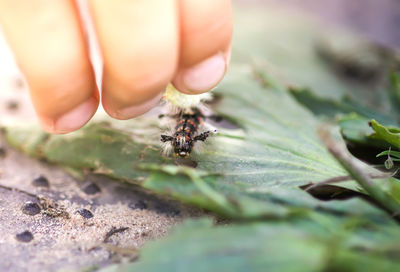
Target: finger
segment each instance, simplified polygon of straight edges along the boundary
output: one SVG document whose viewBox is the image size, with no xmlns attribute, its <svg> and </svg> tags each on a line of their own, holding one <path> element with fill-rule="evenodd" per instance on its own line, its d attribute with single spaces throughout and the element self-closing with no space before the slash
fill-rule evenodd
<svg viewBox="0 0 400 272">
<path fill-rule="evenodd" d="M 0 18 L 2 27 L 15 54 L 17 61 L 29 84 L 32 100 L 41 123 L 45 130 L 54 133 L 65 133 L 77 129 L 85 124 L 96 111 L 98 103 L 98 96 L 93 73 L 89 60 L 78 18 L 76 8 L 72 1 L 66 0 L 24 0 L 14 1 L 0 0 Z"/>
<path fill-rule="evenodd" d="M 172 78 L 177 66 L 178 52 L 178 29 L 177 8 L 175 0 L 118 0 L 114 1 L 104 0 L 92 0 L 90 4 L 95 25 L 104 61 L 104 67 L 102 97 L 103 106 L 109 115 L 118 119 L 128 119 L 146 112 L 158 102 L 160 95 Z"/>
<path fill-rule="evenodd" d="M 181 39 L 180 58 L 178 71 L 174 78 L 173 83 L 178 90 L 187 93 L 199 93 L 207 91 L 216 86 L 222 80 L 227 68 L 230 56 L 230 47 L 233 27 L 232 22 L 232 9 L 230 0 L 179 0 L 180 15 Z"/>
</svg>

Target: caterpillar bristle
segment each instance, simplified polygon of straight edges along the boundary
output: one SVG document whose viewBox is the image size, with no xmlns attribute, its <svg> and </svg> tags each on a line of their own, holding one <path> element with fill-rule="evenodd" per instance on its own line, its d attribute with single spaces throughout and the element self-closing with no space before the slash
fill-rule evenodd
<svg viewBox="0 0 400 272">
<path fill-rule="evenodd" d="M 174 120 L 175 122 L 172 133 L 164 135 L 162 137 L 163 144 L 161 145 L 163 150 L 163 155 L 168 156 L 172 153 L 175 158 L 188 158 L 193 150 L 196 143 L 200 142 L 203 143 L 215 130 L 201 131 L 206 117 L 204 112 L 209 111 L 204 105 L 203 102 L 210 100 L 212 96 L 209 93 L 197 95 L 189 95 L 181 93 L 170 84 L 167 88 L 163 98 L 164 103 L 167 105 L 167 112 L 161 115 L 162 119 L 165 117 L 169 120 Z"/>
</svg>

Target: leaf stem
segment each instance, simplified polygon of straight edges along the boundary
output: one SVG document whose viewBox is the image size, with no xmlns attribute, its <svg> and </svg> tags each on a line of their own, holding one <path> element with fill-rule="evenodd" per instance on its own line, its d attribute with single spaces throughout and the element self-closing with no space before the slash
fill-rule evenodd
<svg viewBox="0 0 400 272">
<path fill-rule="evenodd" d="M 390 212 L 393 217 L 400 218 L 400 205 L 391 195 L 387 193 L 375 183 L 374 183 L 369 174 L 365 170 L 363 165 L 360 165 L 360 161 L 359 161 L 349 154 L 344 144 L 335 140 L 330 132 L 327 128 L 320 128 L 318 132 L 321 139 L 330 152 L 336 159 L 347 171 L 362 188 L 378 203 L 383 206 L 386 210 Z"/>
<path fill-rule="evenodd" d="M 313 189 L 317 188 L 324 185 L 329 185 L 347 181 L 353 180 L 353 177 L 351 176 L 338 176 L 336 177 L 330 178 L 317 183 L 311 184 L 305 189 L 305 191 L 309 191 Z M 385 173 L 381 174 L 372 174 L 368 176 L 372 179 L 375 179 L 388 178 L 393 176 L 393 174 L 388 174 Z"/>
</svg>

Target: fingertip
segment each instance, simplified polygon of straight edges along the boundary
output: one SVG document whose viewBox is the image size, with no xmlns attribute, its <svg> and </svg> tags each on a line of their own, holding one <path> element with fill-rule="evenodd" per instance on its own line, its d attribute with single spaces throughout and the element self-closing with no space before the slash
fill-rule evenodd
<svg viewBox="0 0 400 272">
<path fill-rule="evenodd" d="M 157 105 L 163 95 L 160 93 L 156 95 L 156 96 L 149 100 L 137 105 L 133 105 L 129 106 L 119 109 L 115 109 L 109 105 L 107 103 L 103 98 L 103 107 L 105 111 L 106 111 L 108 115 L 115 119 L 122 120 L 127 120 L 141 115 L 147 112 Z"/>
<path fill-rule="evenodd" d="M 47 132 L 54 134 L 63 134 L 71 132 L 77 130 L 83 126 L 92 118 L 96 111 L 99 103 L 98 96 L 92 96 L 86 101 L 74 108 L 68 112 L 63 114 L 59 117 L 55 119 L 44 116 L 39 115 L 39 121 L 43 129 Z"/>
<path fill-rule="evenodd" d="M 148 111 L 158 103 L 158 96 L 172 79 L 177 69 L 179 50 L 179 22 L 177 0 L 117 1 L 90 1 L 93 19 L 104 62 L 102 92 L 102 101 L 103 107 L 108 114 L 115 119 L 126 120 L 140 115 Z"/>
<path fill-rule="evenodd" d="M 206 92 L 210 90 L 216 86 L 223 78 L 227 69 L 227 59 L 223 53 L 218 53 L 204 60 L 199 63 L 192 66 L 192 67 L 180 69 L 177 73 L 173 81 L 174 86 L 180 91 L 184 93 L 191 94 L 197 94 Z"/>
</svg>

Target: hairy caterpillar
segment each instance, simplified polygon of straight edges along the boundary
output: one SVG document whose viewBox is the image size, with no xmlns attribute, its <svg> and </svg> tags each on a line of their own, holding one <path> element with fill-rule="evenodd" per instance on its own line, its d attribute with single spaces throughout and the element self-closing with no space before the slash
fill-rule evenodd
<svg viewBox="0 0 400 272">
<path fill-rule="evenodd" d="M 197 141 L 201 141 L 203 142 L 216 130 L 210 130 L 202 131 L 205 118 L 216 118 L 213 115 L 208 117 L 204 115 L 202 108 L 204 107 L 202 102 L 212 99 L 210 94 L 192 95 L 186 95 L 179 92 L 171 85 L 167 88 L 164 98 L 165 101 L 170 104 L 170 110 L 171 114 L 160 115 L 160 118 L 168 117 L 174 120 L 175 124 L 173 128 L 173 132 L 169 135 L 161 134 L 161 142 L 164 143 L 164 153 L 169 153 L 173 150 L 173 157 L 187 158 L 189 157 Z"/>
</svg>

